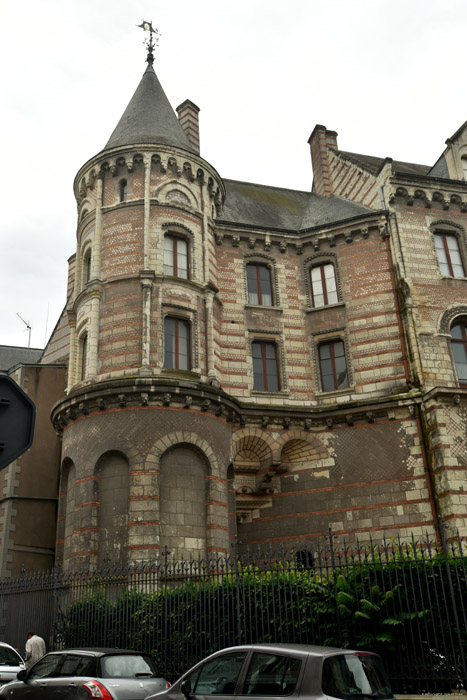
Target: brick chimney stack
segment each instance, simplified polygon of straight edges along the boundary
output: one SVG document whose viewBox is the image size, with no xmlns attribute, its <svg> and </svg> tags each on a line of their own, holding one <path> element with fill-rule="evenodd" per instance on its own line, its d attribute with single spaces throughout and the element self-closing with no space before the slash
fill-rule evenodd
<svg viewBox="0 0 467 700">
<path fill-rule="evenodd" d="M 327 130 L 325 126 L 320 125 L 316 125 L 308 141 L 310 145 L 313 173 L 313 192 L 319 195 L 328 196 L 333 195 L 333 185 L 331 181 L 329 148 L 337 149 L 337 132 Z"/>
<path fill-rule="evenodd" d="M 191 101 L 187 99 L 176 108 L 179 122 L 186 134 L 190 143 L 198 155 L 200 154 L 199 121 L 199 117 L 198 116 L 200 109 Z"/>
</svg>

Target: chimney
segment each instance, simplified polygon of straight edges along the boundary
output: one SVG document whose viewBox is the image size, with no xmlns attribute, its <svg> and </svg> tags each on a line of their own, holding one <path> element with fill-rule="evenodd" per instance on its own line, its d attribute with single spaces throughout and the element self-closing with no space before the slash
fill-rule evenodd
<svg viewBox="0 0 467 700">
<path fill-rule="evenodd" d="M 197 154 L 200 155 L 199 123 L 199 119 L 198 115 L 200 110 L 194 103 L 187 99 L 176 108 L 179 122 L 186 134 L 191 145 Z"/>
<path fill-rule="evenodd" d="M 316 125 L 308 141 L 310 145 L 313 173 L 313 192 L 319 195 L 328 196 L 333 195 L 333 186 L 331 181 L 329 148 L 337 149 L 337 132 L 333 131 L 328 131 L 325 126 L 320 125 Z"/>
</svg>

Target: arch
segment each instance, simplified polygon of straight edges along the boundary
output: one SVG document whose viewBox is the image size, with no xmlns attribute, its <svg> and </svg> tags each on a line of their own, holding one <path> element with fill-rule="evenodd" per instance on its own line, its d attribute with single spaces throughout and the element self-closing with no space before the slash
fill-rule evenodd
<svg viewBox="0 0 467 700">
<path fill-rule="evenodd" d="M 271 465 L 274 457 L 271 445 L 265 438 L 261 431 L 251 431 L 247 429 L 243 431 L 238 431 L 233 435 L 231 444 L 233 453 L 233 461 L 235 470 L 248 471 L 257 471 Z"/>
<path fill-rule="evenodd" d="M 194 432 L 186 430 L 179 430 L 165 435 L 154 443 L 147 456 L 147 464 L 152 464 L 156 469 L 159 465 L 161 457 L 168 448 L 177 445 L 185 444 L 198 449 L 206 459 L 209 465 L 209 474 L 219 474 L 219 464 L 210 444 L 203 438 Z"/>
<path fill-rule="evenodd" d="M 318 438 L 307 440 L 297 437 L 288 440 L 282 447 L 281 456 L 281 466 L 289 471 L 300 471 L 309 469 L 314 467 L 323 460 L 328 459 L 329 455 L 328 451 Z"/>
<path fill-rule="evenodd" d="M 160 185 L 154 192 L 153 196 L 161 202 L 166 202 L 166 195 L 172 191 L 179 191 L 189 200 L 184 204 L 180 201 L 175 201 L 175 204 L 184 207 L 188 206 L 199 210 L 199 203 L 197 198 L 188 186 L 184 183 L 177 179 L 173 179 Z"/>
<path fill-rule="evenodd" d="M 206 539 L 208 487 L 206 480 L 209 470 L 209 463 L 204 453 L 199 448 L 188 443 L 179 443 L 169 447 L 161 456 L 159 464 L 160 479 L 159 500 L 160 528 L 160 544 L 161 550 L 167 549 L 177 560 L 187 553 L 204 556 L 206 552 Z"/>
<path fill-rule="evenodd" d="M 128 525 L 129 473 L 129 464 L 125 455 L 117 450 L 105 452 L 96 462 L 95 473 L 98 479 L 97 483 L 98 499 L 98 531 L 99 535 L 98 550 L 98 566 L 104 566 L 109 560 L 114 563 L 127 563 Z"/>
<path fill-rule="evenodd" d="M 444 312 L 440 318 L 439 323 L 439 333 L 450 336 L 450 330 L 454 320 L 461 317 L 467 317 L 467 306 L 461 305 L 452 307 Z"/>
</svg>

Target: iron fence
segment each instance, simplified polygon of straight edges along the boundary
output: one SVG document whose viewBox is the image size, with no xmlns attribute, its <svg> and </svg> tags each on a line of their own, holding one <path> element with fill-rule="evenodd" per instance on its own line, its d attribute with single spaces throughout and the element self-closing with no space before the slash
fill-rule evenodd
<svg viewBox="0 0 467 700">
<path fill-rule="evenodd" d="M 212 651 L 236 644 L 260 642 L 287 642 L 373 649 L 384 657 L 395 693 L 449 692 L 467 688 L 467 610 L 466 544 L 458 537 L 443 547 L 428 539 L 374 543 L 338 544 L 331 532 L 325 542 L 301 551 L 239 550 L 235 542 L 231 553 L 175 561 L 167 551 L 157 560 L 129 567 L 109 563 L 101 570 L 60 571 L 56 570 L 0 580 L 0 637 L 22 650 L 29 628 L 45 637 L 48 648 L 105 646 L 136 649 L 154 654 L 165 677 L 172 680 Z"/>
</svg>

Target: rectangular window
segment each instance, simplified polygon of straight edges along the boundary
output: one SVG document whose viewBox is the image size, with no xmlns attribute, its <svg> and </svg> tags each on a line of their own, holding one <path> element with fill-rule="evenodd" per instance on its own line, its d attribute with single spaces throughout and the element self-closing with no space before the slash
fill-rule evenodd
<svg viewBox="0 0 467 700">
<path fill-rule="evenodd" d="M 189 325 L 186 321 L 179 319 L 167 317 L 164 322 L 164 367 L 185 370 L 190 370 L 189 352 L 190 344 Z"/>
<path fill-rule="evenodd" d="M 188 279 L 188 245 L 185 240 L 171 236 L 165 236 L 164 241 L 164 274 L 182 278 L 184 279 Z"/>
<path fill-rule="evenodd" d="M 271 276 L 269 267 L 267 265 L 251 264 L 247 264 L 248 303 L 254 305 L 272 306 L 272 297 Z"/>
<path fill-rule="evenodd" d="M 312 267 L 311 272 L 311 282 L 313 306 L 318 307 L 338 303 L 338 298 L 335 271 L 334 264 L 328 263 Z"/>
<path fill-rule="evenodd" d="M 466 277 L 457 239 L 456 235 L 436 233 L 435 236 L 435 245 L 442 276 L 461 277 Z"/>
<path fill-rule="evenodd" d="M 279 391 L 279 381 L 277 357 L 276 348 L 275 344 L 270 342 L 254 341 L 252 345 L 253 370 L 254 380 L 254 390 L 265 391 Z"/>
<path fill-rule="evenodd" d="M 319 357 L 322 385 L 322 391 L 331 391 L 346 388 L 349 386 L 344 344 L 341 340 L 332 341 L 319 344 Z"/>
</svg>

